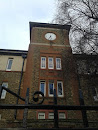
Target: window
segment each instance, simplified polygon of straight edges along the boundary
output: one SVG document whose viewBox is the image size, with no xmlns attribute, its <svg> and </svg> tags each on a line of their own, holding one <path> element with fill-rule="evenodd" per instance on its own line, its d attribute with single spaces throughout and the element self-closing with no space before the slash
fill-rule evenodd
<svg viewBox="0 0 98 130">
<path fill-rule="evenodd" d="M 39 114 L 38 112 L 38 119 L 45 119 L 45 113 L 44 112 L 40 112 Z"/>
<path fill-rule="evenodd" d="M 6 90 L 3 90 L 2 92 L 1 99 L 5 99 L 6 95 Z M 7 82 L 3 82 L 2 85 L 3 86 L 7 88 L 8 88 L 8 83 Z"/>
<path fill-rule="evenodd" d="M 49 96 L 53 96 L 54 84 L 53 82 L 49 81 Z"/>
<path fill-rule="evenodd" d="M 45 95 L 46 84 L 45 81 L 40 81 L 40 91 Z"/>
<path fill-rule="evenodd" d="M 94 101 L 98 101 L 98 89 L 93 87 L 93 89 L 92 87 Z"/>
<path fill-rule="evenodd" d="M 46 68 L 46 57 L 41 57 L 41 68 L 44 69 Z"/>
<path fill-rule="evenodd" d="M 54 113 L 53 112 L 49 112 L 49 119 L 54 119 Z"/>
<path fill-rule="evenodd" d="M 59 112 L 59 119 L 65 119 L 65 113 L 63 112 Z"/>
<path fill-rule="evenodd" d="M 63 85 L 62 81 L 57 81 L 57 92 L 58 96 L 63 96 Z"/>
<path fill-rule="evenodd" d="M 13 59 L 11 58 L 9 58 L 8 61 L 6 70 L 11 70 Z"/>
<path fill-rule="evenodd" d="M 50 69 L 54 69 L 54 64 L 53 59 L 54 58 L 50 57 L 48 59 L 48 68 Z"/>
<path fill-rule="evenodd" d="M 56 58 L 56 69 L 60 70 L 61 68 L 61 58 Z"/>
</svg>

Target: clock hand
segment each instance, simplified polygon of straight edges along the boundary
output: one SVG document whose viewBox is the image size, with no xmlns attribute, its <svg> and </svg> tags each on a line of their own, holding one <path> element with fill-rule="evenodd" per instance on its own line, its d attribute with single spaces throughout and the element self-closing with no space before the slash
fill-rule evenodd
<svg viewBox="0 0 98 130">
<path fill-rule="evenodd" d="M 49 40 L 51 40 L 51 34 L 49 37 Z"/>
</svg>

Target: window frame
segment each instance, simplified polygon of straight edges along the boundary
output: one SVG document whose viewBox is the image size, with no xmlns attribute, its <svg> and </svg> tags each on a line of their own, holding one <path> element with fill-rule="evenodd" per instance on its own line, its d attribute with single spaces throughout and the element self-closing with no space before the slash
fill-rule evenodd
<svg viewBox="0 0 98 130">
<path fill-rule="evenodd" d="M 61 58 L 57 58 L 56 59 L 56 68 L 57 70 L 61 70 L 62 69 L 61 62 Z M 60 59 L 60 68 L 58 68 L 58 66 L 57 59 Z"/>
<path fill-rule="evenodd" d="M 54 112 L 49 112 L 48 115 L 48 119 L 54 119 L 54 114 Z M 50 114 L 53 114 L 52 117 L 53 115 L 53 118 L 50 118 Z"/>
<path fill-rule="evenodd" d="M 9 58 L 7 62 L 6 70 L 9 71 L 11 71 L 12 66 L 13 62 L 13 58 Z M 9 69 L 9 64 L 11 60 L 12 62 L 11 67 Z"/>
<path fill-rule="evenodd" d="M 41 59 L 41 69 L 46 69 L 46 57 L 42 56 Z M 42 58 L 45 58 L 45 66 L 43 68 L 42 63 Z"/>
<path fill-rule="evenodd" d="M 54 58 L 52 57 L 48 57 L 48 69 L 54 69 Z M 52 67 L 50 67 L 50 64 L 49 59 L 52 59 Z"/>
<path fill-rule="evenodd" d="M 5 99 L 6 98 L 6 90 L 3 90 L 1 95 L 1 99 Z M 6 88 L 8 88 L 8 82 L 4 82 L 2 83 L 2 86 L 6 87 Z M 4 86 L 3 84 L 7 84 L 6 86 Z M 4 94 L 3 94 L 4 93 Z M 3 95 L 2 94 L 3 94 Z"/>
<path fill-rule="evenodd" d="M 40 80 L 40 90 L 42 93 L 41 88 L 41 83 L 44 83 L 45 87 L 44 85 L 44 96 L 46 96 L 46 84 L 45 80 Z"/>
<path fill-rule="evenodd" d="M 64 96 L 63 91 L 63 82 L 61 81 L 57 81 L 57 93 L 58 97 L 63 97 Z M 59 95 L 58 92 L 58 83 L 61 83 L 62 87 L 62 95 Z"/>
<path fill-rule="evenodd" d="M 54 82 L 49 81 L 48 86 L 48 91 L 49 97 L 53 97 L 53 94 L 50 94 L 50 89 L 49 84 L 52 83 L 53 85 L 53 92 L 54 90 Z"/>
<path fill-rule="evenodd" d="M 41 113 L 42 114 L 43 113 L 44 118 L 41 119 L 41 120 L 45 119 L 45 112 L 39 112 L 38 115 L 38 119 L 40 119 L 39 117 Z"/>
</svg>

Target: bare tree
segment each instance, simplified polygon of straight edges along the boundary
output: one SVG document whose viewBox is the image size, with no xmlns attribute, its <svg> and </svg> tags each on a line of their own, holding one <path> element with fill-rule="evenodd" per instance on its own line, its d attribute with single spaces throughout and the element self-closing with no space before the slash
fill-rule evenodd
<svg viewBox="0 0 98 130">
<path fill-rule="evenodd" d="M 94 81 L 96 80 L 97 82 L 96 74 L 98 74 L 98 0 L 58 0 L 56 14 L 54 20 L 55 23 L 64 24 L 70 24 L 71 26 L 70 35 L 69 33 L 70 39 L 70 43 L 74 54 L 85 54 L 81 56 L 84 56 L 84 59 L 79 58 L 79 59 L 77 58 L 76 62 L 77 68 L 76 66 L 77 75 L 79 83 L 80 84 L 80 75 L 79 75 L 84 69 L 85 71 L 83 73 L 88 75 L 88 83 L 91 83 L 89 84 L 88 89 L 88 91 L 92 91 L 89 89 L 97 90 L 98 92 L 98 87 L 97 85 L 98 83 Z M 86 54 L 96 54 L 94 55 L 85 55 Z M 78 86 L 81 90 L 81 85 Z M 96 98 L 98 100 L 98 96 L 95 96 Z M 79 72 L 79 67 L 81 71 L 80 73 Z M 92 86 L 90 86 L 91 85 L 92 83 Z"/>
<path fill-rule="evenodd" d="M 71 24 L 70 39 L 71 44 L 73 51 L 73 53 L 93 53 L 97 54 L 98 52 L 98 0 L 58 0 L 57 11 L 57 13 L 54 19 L 55 22 L 61 24 Z"/>
</svg>

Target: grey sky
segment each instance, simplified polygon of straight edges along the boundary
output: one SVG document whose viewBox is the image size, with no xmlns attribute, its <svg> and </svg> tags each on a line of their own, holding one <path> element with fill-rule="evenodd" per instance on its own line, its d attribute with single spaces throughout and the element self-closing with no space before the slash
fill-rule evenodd
<svg viewBox="0 0 98 130">
<path fill-rule="evenodd" d="M 51 22 L 52 19 L 55 11 L 55 0 L 0 0 L 0 49 L 12 49 L 27 50 L 28 48 L 29 42 L 30 44 L 29 37 L 29 21 L 36 22 Z"/>
</svg>

